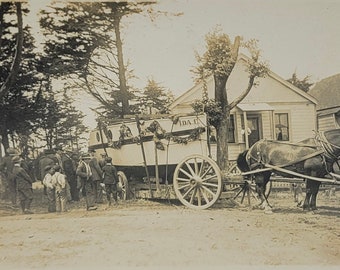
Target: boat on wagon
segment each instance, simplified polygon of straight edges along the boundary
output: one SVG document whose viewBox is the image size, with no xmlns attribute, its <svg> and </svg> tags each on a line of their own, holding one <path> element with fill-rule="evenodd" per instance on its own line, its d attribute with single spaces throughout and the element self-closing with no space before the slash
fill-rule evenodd
<svg viewBox="0 0 340 270">
<path fill-rule="evenodd" d="M 246 170 L 238 163 L 229 170 L 231 174 L 223 175 L 215 161 L 211 157 L 209 140 L 210 136 L 206 115 L 191 114 L 191 115 L 172 115 L 154 117 L 150 116 L 136 116 L 132 118 L 118 120 L 109 126 L 101 124 L 90 133 L 89 144 L 89 150 L 95 150 L 97 158 L 104 154 L 112 158 L 112 163 L 117 167 L 121 188 L 126 199 L 131 191 L 135 197 L 168 199 L 175 198 L 179 199 L 182 204 L 194 209 L 205 209 L 211 207 L 219 198 L 222 192 L 228 187 L 233 187 L 232 191 L 236 194 L 233 199 L 240 197 L 242 203 L 247 196 L 249 203 L 251 196 L 266 203 L 269 195 L 261 185 L 263 178 L 268 182 L 271 175 L 282 174 L 289 180 L 296 183 L 296 178 L 339 185 L 340 176 L 330 172 L 319 177 L 312 176 L 302 170 L 297 172 L 294 168 L 302 162 L 313 160 L 313 168 L 323 167 L 323 161 L 332 156 L 332 162 L 339 159 L 340 144 L 337 140 L 340 130 L 325 131 L 324 136 L 313 139 L 307 139 L 309 143 L 285 144 L 260 140 L 258 144 L 271 145 L 281 150 L 280 158 L 284 157 L 285 152 L 291 159 L 287 164 L 264 162 L 260 157 L 252 159 L 258 162 L 253 165 L 248 164 Z M 238 181 L 234 182 L 232 170 L 236 170 Z M 296 157 L 292 157 L 292 149 L 300 151 Z M 261 146 L 254 152 L 261 153 Z M 245 157 L 244 153 L 240 153 L 240 157 Z M 244 152 L 249 153 L 254 147 Z M 334 137 L 328 138 L 328 134 Z"/>
<path fill-rule="evenodd" d="M 184 114 L 186 115 L 146 116 L 138 116 L 118 120 L 112 125 L 100 125 L 90 133 L 89 142 L 89 150 L 95 150 L 95 154 L 98 158 L 103 154 L 110 156 L 119 173 L 120 180 L 126 191 L 129 190 L 139 197 L 157 198 L 174 197 L 179 198 L 183 204 L 195 208 L 206 208 L 212 205 L 218 198 L 222 190 L 222 181 L 219 169 L 215 162 L 210 158 L 209 131 L 205 114 Z M 143 189 L 147 192 L 142 196 L 138 195 Z M 131 189 L 133 183 L 139 183 Z"/>
</svg>

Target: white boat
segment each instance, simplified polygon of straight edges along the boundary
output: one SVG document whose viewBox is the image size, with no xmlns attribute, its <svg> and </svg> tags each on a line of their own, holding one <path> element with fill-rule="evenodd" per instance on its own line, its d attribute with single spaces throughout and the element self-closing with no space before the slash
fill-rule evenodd
<svg viewBox="0 0 340 270">
<path fill-rule="evenodd" d="M 198 115 L 168 116 L 160 118 L 147 118 L 142 116 L 131 119 L 123 119 L 114 124 L 107 126 L 102 126 L 90 132 L 89 141 L 89 150 L 96 150 L 97 157 L 104 153 L 111 157 L 113 165 L 119 170 L 124 172 L 128 178 L 135 177 L 141 179 L 149 174 L 151 177 L 156 175 L 158 170 L 159 177 L 161 182 L 167 180 L 171 182 L 173 173 L 176 166 L 183 158 L 190 155 L 197 154 L 205 156 L 209 155 L 207 124 L 206 114 Z"/>
</svg>

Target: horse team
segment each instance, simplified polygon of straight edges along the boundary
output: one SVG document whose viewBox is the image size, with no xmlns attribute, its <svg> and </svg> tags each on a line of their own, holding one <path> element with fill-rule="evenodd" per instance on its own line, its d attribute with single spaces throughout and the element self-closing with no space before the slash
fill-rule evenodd
<svg viewBox="0 0 340 270">
<path fill-rule="evenodd" d="M 240 170 L 244 172 L 255 172 L 252 175 L 258 187 L 259 192 L 264 208 L 268 208 L 268 199 L 264 196 L 267 183 L 268 183 L 273 172 L 284 177 L 290 177 L 293 175 L 300 175 L 305 176 L 306 186 L 306 195 L 302 206 L 304 210 L 317 210 L 316 203 L 320 185 L 323 178 L 327 181 L 326 177 L 334 179 L 334 183 L 338 182 L 338 178 L 334 178 L 334 164 L 338 164 L 340 153 L 340 129 L 333 129 L 323 132 L 317 132 L 315 138 L 309 138 L 297 143 L 293 143 L 274 141 L 264 139 L 257 142 L 248 149 L 239 155 L 237 160 L 237 164 Z"/>
</svg>

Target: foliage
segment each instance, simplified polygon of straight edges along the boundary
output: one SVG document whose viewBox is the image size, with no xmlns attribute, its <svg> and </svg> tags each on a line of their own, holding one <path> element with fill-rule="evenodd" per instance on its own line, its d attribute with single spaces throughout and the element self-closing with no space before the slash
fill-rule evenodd
<svg viewBox="0 0 340 270">
<path fill-rule="evenodd" d="M 23 29 L 23 41 L 22 54 L 16 76 L 11 83 L 6 85 L 6 90 L 0 101 L 0 130 L 3 144 L 5 148 L 9 147 L 9 136 L 13 142 L 22 137 L 26 137 L 36 130 L 39 124 L 38 112 L 42 106 L 38 98 L 40 77 L 37 71 L 38 62 L 34 52 L 34 40 L 30 32 L 30 28 L 26 26 Z M 0 81 L 3 87 L 6 83 L 8 78 L 12 72 L 12 67 L 15 60 L 17 47 L 16 39 L 19 34 L 14 30 L 17 24 L 17 20 L 14 14 L 14 3 L 1 3 L 1 13 L 0 17 L 1 23 L 0 45 L 2 53 L 0 56 Z M 21 12 L 25 13 L 29 11 L 23 7 Z"/>
<path fill-rule="evenodd" d="M 41 94 L 42 96 L 41 104 L 42 108 L 38 112 L 38 116 L 40 124 L 38 129 L 34 136 L 41 141 L 46 143 L 47 148 L 51 149 L 60 144 L 67 146 L 74 149 L 80 149 L 81 137 L 87 130 L 83 123 L 84 114 L 74 106 L 74 98 L 67 94 L 67 89 L 57 93 L 56 89 L 52 92 L 45 91 Z"/>
<path fill-rule="evenodd" d="M 298 88 L 306 92 L 307 92 L 311 89 L 309 88 L 315 83 L 311 82 L 310 81 L 310 76 L 307 76 L 302 79 L 299 79 L 297 76 L 296 72 L 294 72 L 291 77 L 287 81 L 289 82 Z"/>
<path fill-rule="evenodd" d="M 213 99 L 209 99 L 205 101 L 203 100 L 195 100 L 192 105 L 193 108 L 196 113 L 201 113 L 203 112 L 207 114 L 208 123 L 213 126 L 217 126 L 220 122 L 223 116 L 222 110 L 221 109 L 221 105 Z"/>
<path fill-rule="evenodd" d="M 44 34 L 48 37 L 45 48 L 46 56 L 46 67 L 50 74 L 60 76 L 71 74 L 74 81 L 74 86 L 79 89 L 85 90 L 93 96 L 100 104 L 99 111 L 106 111 L 106 114 L 115 117 L 124 115 L 130 112 L 129 100 L 134 98 L 130 88 L 127 84 L 127 80 L 131 75 L 127 70 L 127 66 L 124 64 L 122 42 L 120 35 L 120 24 L 123 17 L 143 12 L 147 6 L 155 1 L 146 1 L 144 2 L 87 2 L 77 3 L 73 2 L 63 3 L 56 3 L 42 13 L 41 25 L 44 30 Z"/>
<path fill-rule="evenodd" d="M 256 83 L 256 78 L 265 76 L 268 71 L 266 63 L 260 61 L 260 52 L 257 46 L 257 40 L 252 40 L 241 43 L 241 37 L 237 36 L 232 43 L 229 36 L 222 32 L 220 28 L 216 27 L 215 29 L 206 35 L 206 50 L 201 56 L 196 52 L 197 65 L 193 71 L 196 76 L 197 83 L 203 83 L 203 104 L 206 111 L 216 129 L 217 137 L 217 162 L 221 170 L 227 170 L 228 166 L 228 129 L 230 116 L 230 112 L 238 103 L 242 101 Z M 240 95 L 233 101 L 229 102 L 226 89 L 226 85 L 230 75 L 237 63 L 240 45 L 246 48 L 251 55 L 247 63 L 247 66 L 249 75 L 247 88 L 240 91 Z M 213 75 L 215 86 L 215 91 L 214 104 L 210 100 L 211 106 L 208 106 L 206 87 L 206 79 Z M 194 106 L 197 108 L 201 105 L 196 103 Z"/>
<path fill-rule="evenodd" d="M 169 113 L 168 105 L 170 105 L 174 98 L 173 94 L 170 91 L 166 92 L 166 89 L 158 83 L 153 79 L 148 79 L 147 85 L 144 89 L 139 97 L 137 97 L 138 107 L 139 111 L 146 111 L 151 114 L 155 111 L 162 114 Z"/>
<path fill-rule="evenodd" d="M 60 99 L 59 103 L 60 112 L 61 116 L 59 120 L 56 124 L 57 129 L 56 130 L 55 145 L 63 144 L 68 146 L 73 149 L 80 149 L 79 145 L 81 137 L 81 135 L 88 131 L 88 128 L 84 126 L 83 121 L 84 115 L 81 111 L 77 110 L 75 106 L 73 105 L 75 101 L 72 96 L 67 93 L 67 89 L 66 88 L 62 95 L 64 96 Z"/>
<path fill-rule="evenodd" d="M 0 100 L 8 93 L 15 82 L 17 76 L 19 72 L 20 64 L 22 59 L 23 45 L 24 40 L 23 25 L 23 14 L 22 5 L 20 2 L 14 3 L 4 3 L 0 2 L 0 23 L 1 21 L 0 28 L 0 45 L 2 45 L 3 32 L 7 31 L 3 29 L 8 27 L 8 34 L 11 35 L 13 31 L 12 31 L 11 22 L 5 24 L 6 18 L 5 20 L 5 15 L 9 15 L 10 19 L 13 12 L 11 8 L 15 5 L 16 11 L 16 23 L 12 26 L 16 26 L 17 30 L 16 39 L 15 37 L 16 42 L 14 48 L 15 48 L 13 56 L 13 60 L 11 60 L 11 65 L 10 65 L 5 79 L 2 84 L 0 88 Z"/>
<path fill-rule="evenodd" d="M 60 111 L 60 107 L 56 99 L 54 94 L 46 94 L 48 95 L 41 99 L 42 108 L 39 112 L 40 125 L 40 129 L 42 129 L 44 134 L 42 137 L 40 130 L 36 133 L 37 138 L 42 141 L 45 141 L 47 146 L 50 150 L 53 146 L 55 141 L 55 135 L 57 124 L 59 120 L 63 116 Z"/>
</svg>

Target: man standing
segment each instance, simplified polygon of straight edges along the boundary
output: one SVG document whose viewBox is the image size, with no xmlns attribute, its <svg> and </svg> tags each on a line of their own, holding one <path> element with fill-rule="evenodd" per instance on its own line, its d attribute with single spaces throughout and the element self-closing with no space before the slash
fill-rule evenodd
<svg viewBox="0 0 340 270">
<path fill-rule="evenodd" d="M 106 165 L 106 161 L 107 155 L 106 153 L 101 153 L 101 155 L 100 153 L 101 157 L 98 162 L 100 167 L 102 168 Z"/>
<path fill-rule="evenodd" d="M 33 180 L 25 170 L 20 166 L 21 160 L 19 156 L 16 156 L 12 159 L 14 164 L 13 171 L 13 178 L 16 182 L 17 186 L 18 195 L 23 214 L 32 214 L 34 213 L 30 210 L 32 199 L 33 201 L 33 191 L 32 186 Z"/>
<path fill-rule="evenodd" d="M 82 194 L 84 195 L 86 202 L 86 207 L 88 211 L 97 209 L 97 207 L 95 207 L 95 188 L 92 176 L 92 172 L 89 164 L 92 158 L 89 154 L 84 154 L 82 156 L 76 171 L 76 175 L 80 178 L 81 184 Z"/>
<path fill-rule="evenodd" d="M 95 150 L 92 150 L 91 152 L 90 150 L 91 160 L 89 164 L 91 168 L 93 181 L 94 182 L 95 190 L 95 202 L 99 204 L 103 203 L 103 194 L 101 185 L 102 181 L 102 175 L 103 173 L 101 168 L 96 157 L 94 156 L 95 152 Z"/>
<path fill-rule="evenodd" d="M 17 207 L 17 196 L 16 183 L 14 178 L 13 177 L 13 172 L 14 163 L 12 159 L 13 158 L 17 156 L 18 157 L 19 157 L 19 153 L 13 148 L 8 148 L 6 152 L 6 156 L 4 157 L 0 163 L 0 170 L 4 173 L 6 181 L 5 196 L 5 197 L 10 199 L 11 202 L 13 207 Z"/>
<path fill-rule="evenodd" d="M 68 154 L 64 152 L 61 146 L 58 146 L 55 148 L 56 152 L 56 156 L 58 160 L 58 163 L 61 169 L 60 172 L 66 176 L 66 181 L 67 181 L 66 185 L 67 194 L 68 200 L 79 201 L 79 196 L 77 192 L 77 188 L 76 173 L 74 169 L 74 167 L 72 159 Z"/>
</svg>

